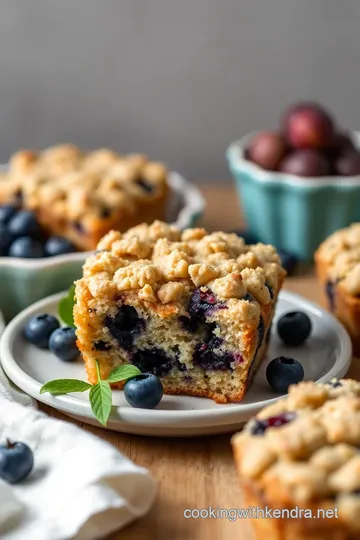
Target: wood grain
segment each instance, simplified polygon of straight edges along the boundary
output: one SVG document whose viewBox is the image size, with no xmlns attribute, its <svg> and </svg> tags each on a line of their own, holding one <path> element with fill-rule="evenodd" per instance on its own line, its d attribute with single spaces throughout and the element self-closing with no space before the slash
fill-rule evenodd
<svg viewBox="0 0 360 540">
<path fill-rule="evenodd" d="M 230 446 L 230 435 L 184 439 L 149 438 L 112 432 L 73 421 L 85 429 L 108 441 L 136 463 L 148 468 L 159 483 L 159 492 L 156 504 L 147 516 L 132 524 L 124 530 L 112 535 L 109 540 L 184 540 L 188 539 L 199 540 L 253 540 L 249 522 L 243 521 L 231 522 L 225 519 L 185 519 L 183 514 L 186 508 L 206 508 L 210 506 L 224 508 L 241 508 L 241 494 L 237 484 Z M 234 230 L 244 225 L 235 192 L 230 187 L 210 186 L 203 189 L 207 202 L 207 210 L 202 223 L 208 230 Z M 301 267 L 297 275 L 287 278 L 285 287 L 323 305 L 323 298 L 312 269 L 308 267 Z M 349 374 L 355 378 L 360 378 L 360 368 L 358 363 L 354 360 Z M 71 421 L 61 414 L 41 404 L 42 409 L 53 416 Z M 101 459 L 100 455 L 93 459 Z"/>
</svg>

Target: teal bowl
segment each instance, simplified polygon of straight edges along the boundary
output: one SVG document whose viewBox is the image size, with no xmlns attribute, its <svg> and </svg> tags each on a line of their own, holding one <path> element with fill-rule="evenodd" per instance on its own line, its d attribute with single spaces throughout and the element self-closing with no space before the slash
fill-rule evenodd
<svg viewBox="0 0 360 540">
<path fill-rule="evenodd" d="M 245 150 L 253 134 L 251 134 L 230 145 L 227 151 L 228 164 L 235 181 L 235 185 L 248 227 L 252 234 L 265 243 L 269 243 L 288 251 L 305 261 L 311 261 L 318 245 L 333 232 L 360 220 L 360 176 L 348 177 L 318 177 L 306 178 L 274 171 L 266 171 L 245 158 Z M 353 138 L 356 144 L 360 146 L 360 132 L 353 132 Z"/>
<path fill-rule="evenodd" d="M 82 276 L 82 266 L 88 253 L 84 252 L 80 252 L 43 259 L 16 259 L 12 257 L 0 257 L 0 307 L 6 321 L 12 318 L 26 307 L 38 300 L 51 294 L 66 289 L 77 279 Z"/>
</svg>

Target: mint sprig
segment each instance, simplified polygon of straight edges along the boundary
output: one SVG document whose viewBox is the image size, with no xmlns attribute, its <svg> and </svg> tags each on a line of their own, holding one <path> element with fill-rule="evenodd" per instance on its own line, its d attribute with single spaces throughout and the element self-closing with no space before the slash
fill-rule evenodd
<svg viewBox="0 0 360 540">
<path fill-rule="evenodd" d="M 108 378 L 108 382 L 110 383 L 114 383 L 129 379 L 141 373 L 136 366 L 130 365 L 132 364 L 128 364 L 126 365 L 122 365 L 114 368 L 110 374 Z M 134 370 L 136 370 L 136 374 L 135 372 Z"/>
<path fill-rule="evenodd" d="M 93 385 L 84 381 L 73 379 L 59 379 L 51 381 L 42 386 L 40 390 L 40 394 L 45 393 L 50 393 L 54 395 L 62 395 L 74 392 L 83 392 L 90 389 L 89 398 L 92 410 L 95 416 L 102 425 L 106 426 L 111 412 L 112 402 L 112 392 L 110 384 L 128 379 L 138 375 L 142 372 L 135 366 L 127 364 L 114 368 L 107 379 L 101 379 L 99 364 L 95 359 L 98 378 L 98 382 Z"/>
<path fill-rule="evenodd" d="M 57 379 L 59 380 L 54 380 L 47 383 L 41 388 L 40 393 L 41 394 L 49 392 L 55 395 L 62 395 L 74 392 L 83 392 L 91 388 L 92 386 L 91 384 L 81 380 L 73 379 Z"/>
<path fill-rule="evenodd" d="M 93 386 L 90 391 L 89 397 L 92 411 L 101 424 L 106 425 L 108 419 L 111 411 L 112 403 L 112 394 L 110 384 L 106 381 L 99 381 L 99 383 Z"/>
<path fill-rule="evenodd" d="M 58 314 L 61 319 L 66 325 L 70 326 L 75 327 L 73 313 L 73 309 L 76 301 L 75 294 L 75 284 L 72 284 L 68 290 L 68 294 L 59 301 L 58 306 Z"/>
</svg>

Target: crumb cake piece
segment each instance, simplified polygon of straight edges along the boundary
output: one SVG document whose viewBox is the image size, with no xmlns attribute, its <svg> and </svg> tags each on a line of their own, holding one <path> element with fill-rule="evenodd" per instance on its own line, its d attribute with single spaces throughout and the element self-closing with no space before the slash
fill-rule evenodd
<svg viewBox="0 0 360 540">
<path fill-rule="evenodd" d="M 14 203 L 36 212 L 39 221 L 50 233 L 67 237 L 80 249 L 85 250 L 95 248 L 99 240 L 111 229 L 124 230 L 143 222 L 151 222 L 165 217 L 167 195 L 168 191 L 167 180 L 168 172 L 163 164 L 150 161 L 146 156 L 135 154 L 121 156 L 107 149 L 85 152 L 70 144 L 61 145 L 38 152 L 22 150 L 11 157 L 8 172 L 2 175 L 0 182 L 0 203 Z"/>
<path fill-rule="evenodd" d="M 359 540 L 360 534 L 360 383 L 351 379 L 334 380 L 327 384 L 317 384 L 313 382 L 304 382 L 291 387 L 287 397 L 264 409 L 246 425 L 243 431 L 233 437 L 232 442 L 236 466 L 240 479 L 246 507 L 251 506 L 276 510 L 285 510 L 279 519 L 253 519 L 252 523 L 257 534 L 257 540 Z M 301 509 L 304 513 L 295 515 L 288 512 L 293 509 Z"/>
<path fill-rule="evenodd" d="M 318 276 L 324 288 L 329 308 L 347 329 L 352 339 L 355 354 L 360 356 L 360 223 L 356 223 L 347 228 L 337 231 L 322 243 L 315 254 L 316 267 Z"/>
<path fill-rule="evenodd" d="M 241 401 L 265 353 L 277 298 L 285 274 L 276 251 L 272 246 L 260 244 L 249 246 L 235 234 L 219 232 L 208 234 L 204 229 L 198 228 L 181 231 L 157 220 L 150 226 L 143 224 L 123 233 L 111 231 L 100 241 L 97 252 L 86 260 L 83 270 L 83 277 L 76 284 L 76 302 L 74 313 L 79 348 L 85 361 L 89 381 L 96 382 L 95 358 L 99 361 L 102 376 L 107 376 L 114 366 L 133 362 L 141 371 L 152 373 L 160 377 L 166 393 L 178 393 L 209 397 L 220 403 Z"/>
</svg>

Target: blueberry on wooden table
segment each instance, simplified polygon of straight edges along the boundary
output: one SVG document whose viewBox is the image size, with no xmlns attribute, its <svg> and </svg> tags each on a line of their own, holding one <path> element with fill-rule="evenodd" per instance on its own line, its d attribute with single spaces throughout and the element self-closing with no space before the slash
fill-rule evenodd
<svg viewBox="0 0 360 540">
<path fill-rule="evenodd" d="M 301 364 L 295 359 L 283 356 L 274 359 L 268 364 L 266 372 L 266 377 L 269 384 L 276 392 L 283 393 L 287 392 L 290 385 L 300 383 L 304 378 L 304 370 Z"/>
<path fill-rule="evenodd" d="M 153 409 L 159 404 L 163 396 L 163 387 L 159 378 L 152 374 L 144 373 L 131 378 L 126 383 L 124 387 L 124 395 L 127 401 L 132 407 L 136 408 Z"/>
<path fill-rule="evenodd" d="M 54 316 L 47 314 L 39 314 L 30 318 L 27 322 L 24 328 L 24 335 L 27 340 L 34 345 L 42 349 L 49 349 L 49 340 L 51 335 L 54 331 L 60 327 L 59 321 Z"/>
<path fill-rule="evenodd" d="M 277 326 L 278 334 L 284 343 L 289 346 L 299 346 L 308 338 L 311 332 L 312 328 L 311 320 L 306 313 L 298 311 L 293 311 L 284 314 L 278 321 Z"/>
<path fill-rule="evenodd" d="M 33 469 L 34 463 L 34 459 L 33 454 L 29 446 L 21 442 L 13 442 L 7 441 L 5 445 L 0 445 L 0 477 L 7 482 L 13 484 L 19 483 L 27 477 Z"/>
<path fill-rule="evenodd" d="M 63 327 L 55 330 L 51 335 L 49 341 L 49 347 L 52 352 L 60 359 L 66 362 L 70 362 L 74 361 L 78 358 L 80 353 L 76 344 L 77 339 L 74 327 Z"/>
</svg>

